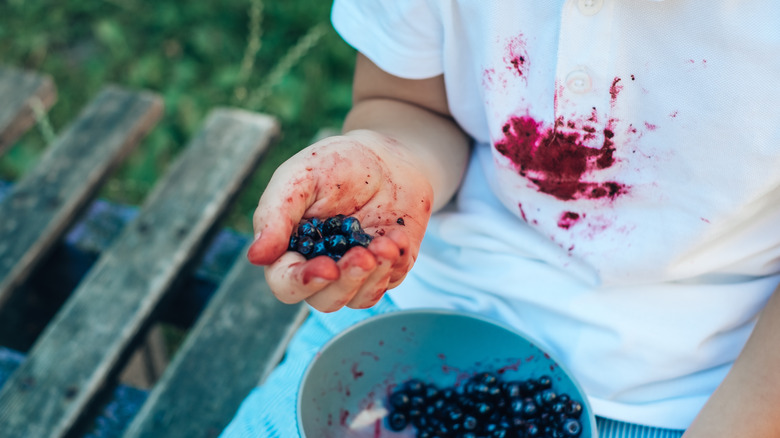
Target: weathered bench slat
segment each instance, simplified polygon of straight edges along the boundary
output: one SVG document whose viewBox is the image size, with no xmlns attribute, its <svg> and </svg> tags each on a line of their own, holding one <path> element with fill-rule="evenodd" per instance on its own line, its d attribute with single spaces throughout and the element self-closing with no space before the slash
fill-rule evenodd
<svg viewBox="0 0 780 438">
<path fill-rule="evenodd" d="M 51 107 L 56 100 L 56 89 L 52 80 L 49 76 L 7 67 L 0 67 L 0 95 L 2 99 L 0 106 L 0 155 L 6 150 L 29 128 L 35 123 L 35 115 L 32 105 L 39 104 L 45 110 Z"/>
<path fill-rule="evenodd" d="M 100 93 L 71 126 L 52 144 L 36 166 L 16 184 L 0 205 L 0 308 L 4 304 L 16 286 L 22 282 L 72 222 L 116 164 L 138 144 L 140 140 L 159 119 L 162 113 L 162 100 L 157 96 L 147 92 L 137 93 L 110 87 Z"/>
<path fill-rule="evenodd" d="M 143 333 L 166 293 L 203 246 L 205 239 L 254 167 L 278 128 L 273 118 L 237 110 L 216 110 L 210 114 L 203 129 L 169 170 L 163 181 L 157 184 L 137 216 L 117 238 L 113 245 L 103 254 L 30 351 L 26 360 L 0 391 L 0 429 L 5 437 L 62 437 L 74 426 L 85 409 L 113 375 L 133 345 Z"/>
<path fill-rule="evenodd" d="M 196 438 L 216 437 L 232 418 L 242 401 L 252 389 L 260 383 L 280 360 L 287 342 L 309 311 L 304 305 L 284 305 L 274 297 L 265 281 L 262 269 L 249 263 L 243 256 L 236 263 L 205 309 L 172 362 L 127 430 L 123 438 Z"/>
</svg>

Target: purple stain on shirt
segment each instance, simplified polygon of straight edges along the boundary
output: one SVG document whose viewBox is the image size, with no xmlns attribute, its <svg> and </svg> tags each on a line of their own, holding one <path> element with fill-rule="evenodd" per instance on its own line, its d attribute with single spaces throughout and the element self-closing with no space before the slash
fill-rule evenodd
<svg viewBox="0 0 780 438">
<path fill-rule="evenodd" d="M 514 163 L 519 174 L 525 177 L 537 187 L 539 191 L 564 201 L 579 199 L 597 199 L 606 198 L 613 199 L 628 192 L 629 186 L 616 181 L 594 182 L 585 180 L 586 176 L 597 170 L 611 167 L 615 162 L 614 154 L 615 148 L 613 140 L 614 134 L 611 129 L 603 129 L 603 142 L 600 148 L 589 147 L 583 143 L 583 136 L 593 135 L 587 130 L 560 132 L 558 127 L 566 126 L 563 120 L 559 119 L 554 127 L 549 127 L 528 116 L 513 116 L 503 127 L 503 137 L 495 143 L 495 149 Z"/>
<path fill-rule="evenodd" d="M 509 41 L 506 47 L 506 54 L 504 58 L 508 69 L 517 75 L 524 78 L 527 76 L 529 64 L 528 56 L 526 46 L 526 42 L 522 33 Z"/>
<path fill-rule="evenodd" d="M 565 211 L 561 216 L 557 224 L 559 228 L 568 229 L 574 225 L 579 221 L 581 217 L 579 213 L 569 211 Z"/>
</svg>

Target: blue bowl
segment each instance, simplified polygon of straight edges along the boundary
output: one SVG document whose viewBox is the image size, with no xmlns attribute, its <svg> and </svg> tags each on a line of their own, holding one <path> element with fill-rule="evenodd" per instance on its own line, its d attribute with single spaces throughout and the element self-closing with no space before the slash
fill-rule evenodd
<svg viewBox="0 0 780 438">
<path fill-rule="evenodd" d="M 307 367 L 298 395 L 297 407 L 298 429 L 303 438 L 334 438 L 365 437 L 369 438 L 414 437 L 412 426 L 401 432 L 387 430 L 385 418 L 389 412 L 387 397 L 403 382 L 415 378 L 444 387 L 458 385 L 479 372 L 488 371 L 495 373 L 503 380 L 521 380 L 550 375 L 556 393 L 565 393 L 583 405 L 581 438 L 598 438 L 595 417 L 582 389 L 569 373 L 550 355 L 535 345 L 533 341 L 516 330 L 474 314 L 441 310 L 408 310 L 379 315 L 356 324 L 327 343 Z"/>
</svg>

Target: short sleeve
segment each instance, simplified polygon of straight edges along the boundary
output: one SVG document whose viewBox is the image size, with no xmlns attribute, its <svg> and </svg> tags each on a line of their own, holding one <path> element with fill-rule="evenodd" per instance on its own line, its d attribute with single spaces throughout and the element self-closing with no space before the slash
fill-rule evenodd
<svg viewBox="0 0 780 438">
<path fill-rule="evenodd" d="M 440 18 L 437 14 L 437 8 L 432 0 L 335 0 L 331 13 L 331 18 L 334 28 L 347 43 L 370 59 L 378 66 L 390 74 L 408 79 L 423 79 L 443 74 L 442 50 L 442 27 Z"/>
</svg>

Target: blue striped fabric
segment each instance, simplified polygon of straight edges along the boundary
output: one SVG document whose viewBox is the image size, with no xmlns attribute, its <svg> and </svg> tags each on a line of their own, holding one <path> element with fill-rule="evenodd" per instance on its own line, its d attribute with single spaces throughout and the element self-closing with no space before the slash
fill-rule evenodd
<svg viewBox="0 0 780 438">
<path fill-rule="evenodd" d="M 257 388 L 245 399 L 236 416 L 222 433 L 221 438 L 298 438 L 295 396 L 294 389 L 298 387 L 307 366 L 321 346 L 338 333 L 362 319 L 398 309 L 393 302 L 386 298 L 370 309 L 362 310 L 344 309 L 336 313 L 328 314 L 314 312 L 297 331 L 289 346 L 285 361 L 277 368 L 263 385 Z M 626 423 L 597 417 L 597 422 L 600 438 L 680 438 L 684 431 L 662 429 Z"/>
<path fill-rule="evenodd" d="M 677 430 L 658 428 L 628 423 L 597 417 L 597 426 L 600 438 L 680 438 L 683 434 L 685 430 Z"/>
</svg>

